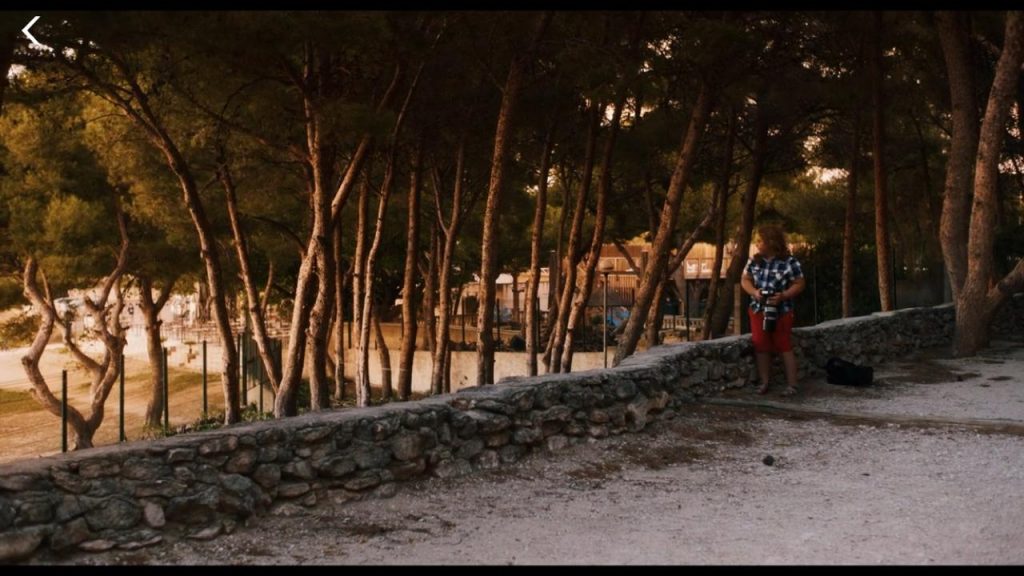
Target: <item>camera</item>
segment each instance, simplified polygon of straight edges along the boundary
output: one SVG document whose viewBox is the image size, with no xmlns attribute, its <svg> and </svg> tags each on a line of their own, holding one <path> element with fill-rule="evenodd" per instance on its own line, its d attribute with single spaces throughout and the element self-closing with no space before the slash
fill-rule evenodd
<svg viewBox="0 0 1024 576">
<path fill-rule="evenodd" d="M 767 289 L 761 291 L 762 297 L 761 303 L 764 309 L 763 326 L 763 332 L 774 332 L 778 317 L 778 306 L 768 303 L 768 299 L 772 297 L 775 293 L 773 290 Z"/>
</svg>

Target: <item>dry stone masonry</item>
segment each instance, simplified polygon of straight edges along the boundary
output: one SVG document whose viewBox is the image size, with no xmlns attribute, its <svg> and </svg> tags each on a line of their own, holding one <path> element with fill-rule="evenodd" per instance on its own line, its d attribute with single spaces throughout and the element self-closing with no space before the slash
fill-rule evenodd
<svg viewBox="0 0 1024 576">
<path fill-rule="evenodd" d="M 426 475 L 449 477 L 510 464 L 536 451 L 554 451 L 587 439 L 638 431 L 667 411 L 680 411 L 697 398 L 748 385 L 754 370 L 749 335 L 711 341 L 660 346 L 633 356 L 614 369 L 505 379 L 493 386 L 464 389 L 455 394 L 367 408 L 317 412 L 286 419 L 247 423 L 152 441 L 134 442 L 0 465 L 0 562 L 16 562 L 46 548 L 53 551 L 131 549 L 158 544 L 166 537 L 207 540 L 229 532 L 278 507 L 315 506 L 318 501 L 390 496 L 399 482 Z M 945 305 L 832 321 L 795 331 L 800 369 L 805 377 L 820 374 L 828 357 L 838 355 L 855 362 L 875 365 L 919 349 L 950 344 L 953 328 L 953 306 Z M 1001 318 L 1001 330 L 1019 335 L 1024 306 L 1019 296 Z"/>
</svg>

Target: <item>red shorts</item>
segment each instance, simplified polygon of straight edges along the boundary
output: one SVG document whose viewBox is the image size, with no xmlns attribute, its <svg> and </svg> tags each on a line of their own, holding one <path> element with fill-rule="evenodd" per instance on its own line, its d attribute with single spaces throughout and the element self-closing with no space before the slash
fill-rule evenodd
<svg viewBox="0 0 1024 576">
<path fill-rule="evenodd" d="M 792 351 L 791 335 L 794 318 L 794 312 L 790 311 L 780 315 L 777 321 L 775 331 L 767 333 L 763 331 L 763 312 L 755 313 L 748 307 L 748 315 L 750 319 L 751 331 L 754 349 L 758 353 L 779 353 Z"/>
</svg>

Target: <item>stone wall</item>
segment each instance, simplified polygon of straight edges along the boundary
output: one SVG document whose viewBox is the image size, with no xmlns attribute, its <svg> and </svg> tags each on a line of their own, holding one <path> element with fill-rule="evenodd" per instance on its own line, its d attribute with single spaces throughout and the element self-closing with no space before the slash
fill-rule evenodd
<svg viewBox="0 0 1024 576">
<path fill-rule="evenodd" d="M 504 379 L 496 385 L 406 403 L 311 413 L 287 419 L 247 423 L 146 442 L 134 442 L 0 465 L 0 562 L 17 561 L 47 547 L 53 551 L 131 549 L 160 543 L 165 536 L 210 540 L 278 506 L 311 506 L 326 498 L 334 501 L 394 494 L 396 483 L 425 475 L 448 477 L 512 463 L 537 450 L 555 451 L 576 442 L 639 430 L 665 410 L 680 410 L 697 398 L 748 385 L 754 364 L 749 336 L 736 336 L 712 341 L 661 346 L 633 356 L 614 369 Z M 918 349 L 950 344 L 954 308 L 944 305 L 828 322 L 795 331 L 801 374 L 817 375 L 832 354 L 872 366 Z M 1017 314 L 1024 308 L 1017 298 Z"/>
</svg>

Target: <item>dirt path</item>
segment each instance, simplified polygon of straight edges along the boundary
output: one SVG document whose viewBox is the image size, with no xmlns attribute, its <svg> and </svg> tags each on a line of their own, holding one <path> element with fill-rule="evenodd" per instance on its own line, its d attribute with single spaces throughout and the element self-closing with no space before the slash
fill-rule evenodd
<svg viewBox="0 0 1024 576">
<path fill-rule="evenodd" d="M 876 373 L 877 385 L 866 389 L 844 388 L 810 380 L 799 397 L 784 400 L 774 390 L 766 399 L 743 390 L 715 403 L 696 404 L 674 418 L 655 421 L 645 431 L 572 446 L 556 454 L 539 455 L 504 469 L 445 480 L 431 479 L 396 486 L 394 497 L 343 503 L 324 501 L 310 508 L 287 504 L 229 535 L 211 541 L 171 540 L 146 549 L 34 559 L 34 563 L 79 564 L 920 564 L 1024 564 L 1024 475 L 1019 463 L 1024 461 L 1024 347 L 1020 343 L 997 346 L 987 356 L 965 360 L 920 359 L 889 365 Z"/>
</svg>

